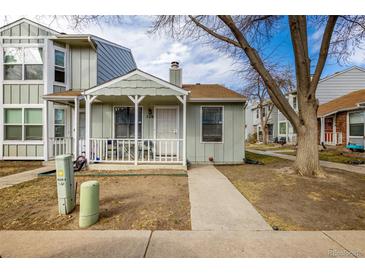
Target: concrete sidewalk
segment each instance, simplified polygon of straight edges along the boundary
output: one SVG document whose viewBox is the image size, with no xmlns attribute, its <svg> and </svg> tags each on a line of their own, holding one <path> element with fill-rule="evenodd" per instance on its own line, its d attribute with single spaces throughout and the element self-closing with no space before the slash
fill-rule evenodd
<svg viewBox="0 0 365 274">
<path fill-rule="evenodd" d="M 189 193 L 191 208 L 191 216 L 192 230 L 227 230 L 231 231 L 238 230 L 271 230 L 272 228 L 266 223 L 262 217 L 248 201 L 232 184 L 228 179 L 213 166 L 196 166 L 188 170 Z"/>
<path fill-rule="evenodd" d="M 25 182 L 31 180 L 35 179 L 39 173 L 50 171 L 55 169 L 55 167 L 53 166 L 44 166 L 39 168 L 22 172 L 6 176 L 0 178 L 0 189 L 8 187 Z"/>
<path fill-rule="evenodd" d="M 295 231 L 291 232 L 279 231 L 153 231 L 87 230 L 78 230 L 74 231 L 67 230 L 63 231 L 0 231 L 0 257 L 95 257 L 104 258 L 108 257 L 131 258 L 153 257 L 157 258 L 174 257 L 178 258 L 185 257 L 195 258 L 200 257 L 206 258 L 233 257 L 243 258 L 248 257 L 273 257 L 278 258 L 311 257 L 315 258 L 324 257 L 364 257 L 365 251 L 365 231 L 333 231 L 325 232 L 317 231 L 305 232 Z"/>
<path fill-rule="evenodd" d="M 322 167 L 331 168 L 347 171 L 361 174 L 365 174 L 365 166 L 363 165 L 353 165 L 337 163 L 326 161 L 320 161 L 320 164 Z M 280 158 L 294 161 L 296 157 L 292 155 L 281 154 L 276 152 L 270 151 L 263 151 L 251 149 L 246 149 L 246 151 L 248 151 L 252 153 L 271 156 Z"/>
</svg>

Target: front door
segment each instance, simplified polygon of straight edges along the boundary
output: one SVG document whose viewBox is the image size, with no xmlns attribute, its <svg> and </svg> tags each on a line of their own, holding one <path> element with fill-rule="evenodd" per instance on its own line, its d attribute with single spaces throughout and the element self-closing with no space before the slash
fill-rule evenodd
<svg viewBox="0 0 365 274">
<path fill-rule="evenodd" d="M 178 139 L 178 107 L 156 107 L 156 139 L 162 141 L 157 141 L 156 146 L 156 154 L 161 157 L 175 155 L 176 153 L 176 141 L 172 142 L 171 140 L 175 140 Z"/>
</svg>

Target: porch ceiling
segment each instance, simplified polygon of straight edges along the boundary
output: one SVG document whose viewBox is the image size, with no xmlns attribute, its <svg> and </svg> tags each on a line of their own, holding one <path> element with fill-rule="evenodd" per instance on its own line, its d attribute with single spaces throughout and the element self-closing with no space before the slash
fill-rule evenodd
<svg viewBox="0 0 365 274">
<path fill-rule="evenodd" d="M 135 70 L 127 74 L 100 85 L 89 89 L 84 92 L 85 95 L 92 95 L 115 96 L 126 96 L 130 95 L 151 96 L 176 96 L 187 95 L 189 92 L 181 88 L 163 80 L 154 76 L 139 70 Z"/>
</svg>

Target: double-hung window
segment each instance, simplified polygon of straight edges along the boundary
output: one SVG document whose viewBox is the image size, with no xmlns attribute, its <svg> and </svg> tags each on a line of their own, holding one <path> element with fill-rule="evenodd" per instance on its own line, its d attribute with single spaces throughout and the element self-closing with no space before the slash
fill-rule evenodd
<svg viewBox="0 0 365 274">
<path fill-rule="evenodd" d="M 115 107 L 114 110 L 115 132 L 115 138 L 134 138 L 135 134 L 135 111 L 134 107 Z M 142 134 L 142 107 L 138 107 L 138 138 L 141 138 Z"/>
<path fill-rule="evenodd" d="M 352 112 L 354 113 L 349 113 L 349 135 L 352 136 L 356 137 L 360 137 L 364 136 L 364 112 Z"/>
<path fill-rule="evenodd" d="M 201 110 L 201 132 L 202 136 L 201 138 L 202 142 L 213 142 L 211 143 L 223 142 L 223 107 L 219 106 L 203 106 Z"/>
<path fill-rule="evenodd" d="M 287 133 L 287 123 L 285 122 L 279 122 L 279 134 L 282 135 L 286 135 Z"/>
<path fill-rule="evenodd" d="M 54 116 L 54 132 L 55 138 L 64 138 L 65 136 L 65 110 L 63 109 L 55 109 Z"/>
<path fill-rule="evenodd" d="M 4 122 L 5 140 L 17 140 L 21 141 L 28 140 L 42 140 L 42 134 L 43 130 L 42 121 L 42 109 L 32 108 L 10 108 L 8 109 L 4 109 Z"/>
<path fill-rule="evenodd" d="M 65 74 L 65 52 L 60 50 L 55 50 L 55 65 L 54 70 L 55 68 L 54 77 L 54 81 L 60 83 L 65 83 L 66 79 Z"/>
<path fill-rule="evenodd" d="M 4 80 L 43 80 L 43 48 L 23 47 L 10 47 L 8 48 L 4 48 L 4 56 L 3 60 L 4 64 Z"/>
</svg>

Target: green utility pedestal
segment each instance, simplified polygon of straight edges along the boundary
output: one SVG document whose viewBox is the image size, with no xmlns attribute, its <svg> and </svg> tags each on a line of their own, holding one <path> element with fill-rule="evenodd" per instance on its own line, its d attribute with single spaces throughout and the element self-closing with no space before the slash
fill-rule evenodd
<svg viewBox="0 0 365 274">
<path fill-rule="evenodd" d="M 60 155 L 55 157 L 56 166 L 57 188 L 58 202 L 59 214 L 68 214 L 72 212 L 75 207 L 76 201 L 74 178 L 73 166 L 72 159 L 72 155 Z"/>
<path fill-rule="evenodd" d="M 98 221 L 99 217 L 99 181 L 88 181 L 81 184 L 80 191 L 80 208 L 79 227 L 84 228 L 88 227 L 94 224 Z"/>
</svg>

